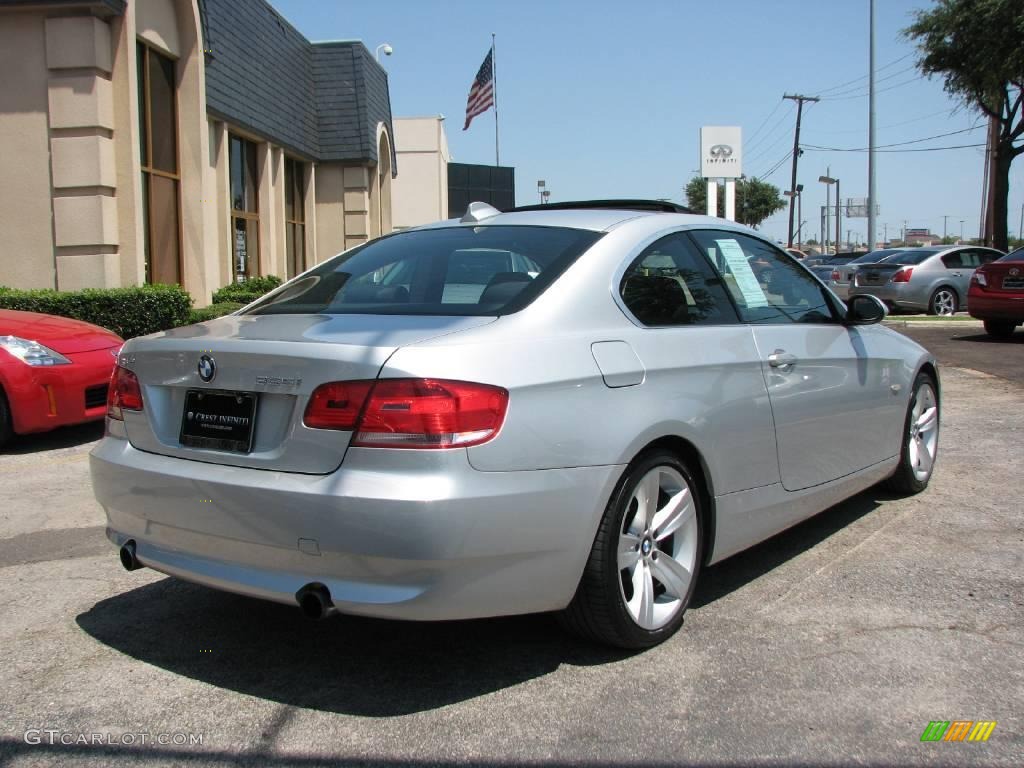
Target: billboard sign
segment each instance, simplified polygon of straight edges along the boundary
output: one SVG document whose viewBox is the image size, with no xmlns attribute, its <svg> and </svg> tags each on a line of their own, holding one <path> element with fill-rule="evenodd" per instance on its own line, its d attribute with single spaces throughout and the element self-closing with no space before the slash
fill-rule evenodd
<svg viewBox="0 0 1024 768">
<path fill-rule="evenodd" d="M 741 128 L 737 126 L 703 126 L 700 133 L 701 173 L 703 178 L 739 178 L 742 174 L 742 157 Z"/>
</svg>

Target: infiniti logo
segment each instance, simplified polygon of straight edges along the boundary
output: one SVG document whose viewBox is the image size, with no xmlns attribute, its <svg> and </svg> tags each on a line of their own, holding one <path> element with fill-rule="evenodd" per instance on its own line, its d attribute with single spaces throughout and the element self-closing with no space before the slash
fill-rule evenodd
<svg viewBox="0 0 1024 768">
<path fill-rule="evenodd" d="M 216 365 L 214 359 L 208 355 L 204 355 L 199 358 L 197 368 L 198 374 L 202 381 L 206 382 L 210 382 L 216 377 Z"/>
<path fill-rule="evenodd" d="M 710 156 L 716 159 L 726 159 L 731 157 L 733 153 L 733 149 L 732 146 L 724 144 L 716 144 L 709 149 Z"/>
</svg>

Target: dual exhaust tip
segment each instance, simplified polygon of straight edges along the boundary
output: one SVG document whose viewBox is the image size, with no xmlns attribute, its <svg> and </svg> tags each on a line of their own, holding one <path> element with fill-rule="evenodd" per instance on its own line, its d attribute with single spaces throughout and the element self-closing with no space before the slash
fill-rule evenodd
<svg viewBox="0 0 1024 768">
<path fill-rule="evenodd" d="M 337 612 L 330 595 L 328 588 L 322 584 L 313 582 L 304 586 L 296 594 L 296 600 L 303 615 L 312 620 L 319 620 Z M 121 547 L 119 551 L 119 560 L 126 571 L 134 571 L 145 567 L 138 559 L 136 553 L 136 541 L 128 540 Z"/>
</svg>

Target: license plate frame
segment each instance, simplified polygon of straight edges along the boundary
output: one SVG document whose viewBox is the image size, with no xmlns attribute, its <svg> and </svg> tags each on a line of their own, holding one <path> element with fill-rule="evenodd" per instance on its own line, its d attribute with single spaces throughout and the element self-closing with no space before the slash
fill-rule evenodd
<svg viewBox="0 0 1024 768">
<path fill-rule="evenodd" d="M 258 400 L 257 393 L 199 389 L 186 390 L 178 441 L 185 447 L 224 451 L 244 455 L 252 452 L 252 444 L 255 431 L 255 418 Z"/>
</svg>

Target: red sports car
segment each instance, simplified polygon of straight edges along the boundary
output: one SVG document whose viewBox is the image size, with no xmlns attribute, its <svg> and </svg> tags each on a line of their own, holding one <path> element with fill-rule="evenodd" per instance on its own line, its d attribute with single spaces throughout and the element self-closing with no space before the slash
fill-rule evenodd
<svg viewBox="0 0 1024 768">
<path fill-rule="evenodd" d="M 0 310 L 0 446 L 14 433 L 22 434 L 45 431 L 61 426 L 102 419 L 105 415 L 108 383 L 123 339 L 108 330 L 82 321 L 31 312 Z"/>
<path fill-rule="evenodd" d="M 1016 327 L 1024 322 L 1024 248 L 1020 248 L 977 269 L 972 276 L 968 293 L 968 310 L 971 316 L 983 320 L 986 333 L 997 338 L 1008 338 L 1012 336 Z"/>
</svg>

